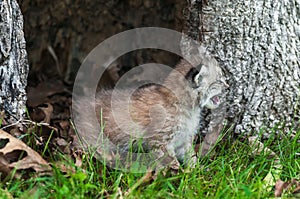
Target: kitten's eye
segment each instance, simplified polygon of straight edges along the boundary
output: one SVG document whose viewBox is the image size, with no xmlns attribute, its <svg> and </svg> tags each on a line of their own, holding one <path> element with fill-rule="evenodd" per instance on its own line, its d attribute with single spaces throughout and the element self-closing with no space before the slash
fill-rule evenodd
<svg viewBox="0 0 300 199">
<path fill-rule="evenodd" d="M 221 85 L 225 88 L 229 88 L 229 86 L 223 78 L 217 81 L 217 83 Z"/>
<path fill-rule="evenodd" d="M 199 86 L 201 83 L 203 79 L 203 77 L 200 73 L 200 72 L 196 74 L 194 78 L 194 81 L 197 86 Z"/>
<path fill-rule="evenodd" d="M 197 70 L 198 69 L 194 67 L 190 69 L 185 76 L 185 79 L 189 82 L 191 87 L 195 88 L 199 87 L 199 83 L 201 83 L 202 79 L 198 79 L 202 76 L 200 76 L 200 72 Z"/>
</svg>

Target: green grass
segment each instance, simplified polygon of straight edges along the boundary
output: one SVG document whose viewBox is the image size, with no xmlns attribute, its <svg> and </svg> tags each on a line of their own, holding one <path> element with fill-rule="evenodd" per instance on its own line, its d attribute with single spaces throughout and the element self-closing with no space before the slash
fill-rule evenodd
<svg viewBox="0 0 300 199">
<path fill-rule="evenodd" d="M 104 198 L 120 198 L 120 193 L 125 198 L 230 198 L 263 198 L 274 197 L 274 184 L 269 185 L 271 189 L 266 188 L 263 180 L 268 172 L 275 170 L 271 165 L 276 157 L 268 158 L 268 154 L 261 153 L 255 156 L 252 155 L 253 148 L 249 145 L 247 141 L 227 139 L 220 142 L 214 150 L 214 155 L 200 159 L 198 166 L 189 173 L 181 172 L 175 175 L 168 174 L 167 176 L 158 175 L 157 179 L 146 183 L 136 187 L 136 182 L 144 175 L 142 174 L 125 173 L 107 168 L 102 164 L 94 159 L 86 155 L 83 156 L 83 168 L 77 168 L 62 155 L 53 158 L 69 164 L 74 168 L 76 172 L 63 173 L 57 168 L 53 168 L 53 176 L 33 177 L 27 180 L 12 180 L 0 185 L 0 198 L 6 198 L 8 191 L 13 197 L 26 198 Z M 285 136 L 280 139 L 272 138 L 264 142 L 266 146 L 277 154 L 280 160 L 282 167 L 280 174 L 280 179 L 284 181 L 294 178 L 299 178 L 300 164 L 300 131 L 295 137 Z M 124 195 L 131 187 L 135 187 L 127 196 Z M 290 197 L 287 192 L 282 198 Z"/>
</svg>

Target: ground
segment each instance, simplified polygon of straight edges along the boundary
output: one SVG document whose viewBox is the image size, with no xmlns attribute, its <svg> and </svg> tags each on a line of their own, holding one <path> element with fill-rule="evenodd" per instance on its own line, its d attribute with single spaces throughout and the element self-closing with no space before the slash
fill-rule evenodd
<svg viewBox="0 0 300 199">
<path fill-rule="evenodd" d="M 269 149 L 258 152 L 256 145 L 250 142 L 247 137 L 231 137 L 232 132 L 223 132 L 220 140 L 212 152 L 206 157 L 200 158 L 196 168 L 182 170 L 175 174 L 168 172 L 158 174 L 157 179 L 152 179 L 151 174 L 138 174 L 128 173 L 108 168 L 99 161 L 84 152 L 73 143 L 76 139 L 76 132 L 71 124 L 70 113 L 71 96 L 64 85 L 56 81 L 45 85 L 41 84 L 29 92 L 29 96 L 34 94 L 30 92 L 40 93 L 40 99 L 35 98 L 35 102 L 29 101 L 28 117 L 32 122 L 27 124 L 27 128 L 20 130 L 14 126 L 9 127 L 4 130 L 16 136 L 41 155 L 51 166 L 50 173 L 45 174 L 27 169 L 17 170 L 18 178 L 7 176 L 1 184 L 1 196 L 9 198 L 13 197 L 30 198 L 261 198 L 274 197 L 275 192 L 283 192 L 283 197 L 294 196 L 299 188 L 300 154 L 299 130 L 297 134 L 282 135 L 282 137 L 270 137 L 261 149 Z M 49 127 L 42 122 L 49 122 Z M 275 190 L 275 181 L 278 185 Z M 295 181 L 287 182 L 293 179 Z"/>
</svg>

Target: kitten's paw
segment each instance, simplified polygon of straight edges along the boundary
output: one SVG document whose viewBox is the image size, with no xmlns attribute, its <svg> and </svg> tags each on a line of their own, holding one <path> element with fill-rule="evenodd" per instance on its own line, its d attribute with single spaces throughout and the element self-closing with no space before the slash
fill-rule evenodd
<svg viewBox="0 0 300 199">
<path fill-rule="evenodd" d="M 188 167 L 193 168 L 195 168 L 197 164 L 198 160 L 196 155 L 193 155 L 189 161 L 188 163 Z"/>
<path fill-rule="evenodd" d="M 176 175 L 181 171 L 183 172 L 182 168 L 181 168 L 179 163 L 177 160 L 177 163 L 171 164 L 167 166 L 163 167 L 159 167 L 159 168 L 157 167 L 153 173 L 153 180 L 156 180 L 158 175 L 160 174 L 165 177 L 166 176 L 172 175 Z"/>
<path fill-rule="evenodd" d="M 173 170 L 179 170 L 180 168 L 180 164 L 177 159 L 175 159 L 169 164 L 171 165 L 168 165 L 169 168 Z"/>
</svg>

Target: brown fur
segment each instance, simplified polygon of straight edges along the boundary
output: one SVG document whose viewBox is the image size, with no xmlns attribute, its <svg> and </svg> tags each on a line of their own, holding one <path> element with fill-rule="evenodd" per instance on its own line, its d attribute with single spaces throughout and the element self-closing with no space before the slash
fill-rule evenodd
<svg viewBox="0 0 300 199">
<path fill-rule="evenodd" d="M 195 164 L 196 159 L 194 155 L 193 145 L 194 135 L 197 133 L 198 125 L 200 121 L 200 112 L 202 107 L 211 103 L 210 98 L 221 92 L 223 85 L 219 81 L 222 77 L 221 70 L 214 59 L 210 58 L 203 63 L 200 71 L 202 79 L 201 84 L 196 88 L 192 88 L 186 80 L 186 75 L 193 67 L 187 61 L 182 61 L 176 65 L 175 70 L 169 74 L 164 83 L 164 86 L 158 85 L 151 85 L 140 88 L 133 92 L 131 97 L 127 99 L 128 90 L 107 90 L 101 91 L 96 94 L 95 107 L 99 122 L 101 113 L 105 124 L 104 133 L 111 142 L 118 146 L 121 151 L 128 151 L 132 142 L 138 140 L 135 133 L 142 133 L 143 140 L 143 146 L 149 150 L 154 151 L 157 160 L 164 160 L 162 164 L 167 162 L 174 168 L 178 168 L 179 164 L 178 160 L 183 163 Z M 98 135 L 90 134 L 83 135 L 87 141 L 95 139 Z M 117 102 L 112 106 L 111 104 L 113 91 L 117 97 Z M 84 107 L 84 103 L 93 103 L 82 100 L 78 105 Z M 218 82 L 215 92 L 211 92 L 212 86 L 216 84 Z M 83 124 L 89 128 L 93 128 L 88 124 L 88 120 Z M 129 109 L 129 116 L 126 111 L 127 106 Z M 115 109 L 116 115 L 111 111 Z M 132 126 L 133 123 L 140 126 Z"/>
</svg>

